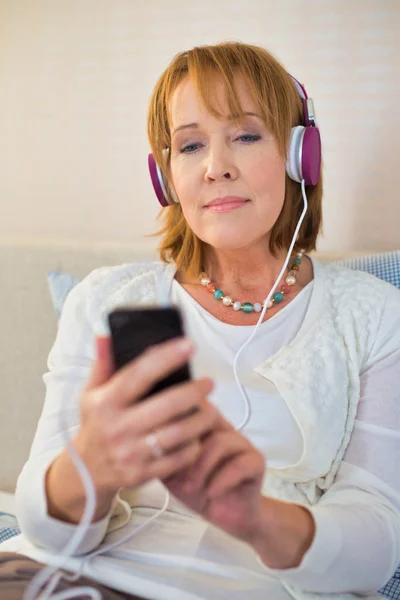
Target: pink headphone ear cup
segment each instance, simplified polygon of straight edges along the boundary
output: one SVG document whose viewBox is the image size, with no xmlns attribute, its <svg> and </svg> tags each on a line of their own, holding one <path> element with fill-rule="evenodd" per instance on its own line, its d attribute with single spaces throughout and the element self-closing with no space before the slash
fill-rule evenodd
<svg viewBox="0 0 400 600">
<path fill-rule="evenodd" d="M 159 202 L 162 207 L 167 207 L 170 205 L 168 201 L 166 186 L 166 184 L 160 169 L 156 163 L 154 158 L 151 152 L 148 156 L 148 164 L 150 176 L 155 193 Z"/>
<path fill-rule="evenodd" d="M 316 185 L 319 179 L 321 166 L 321 141 L 319 129 L 316 127 L 306 127 L 302 145 L 302 173 L 306 185 Z"/>
<path fill-rule="evenodd" d="M 321 141 L 319 131 L 317 127 L 311 127 L 297 126 L 292 128 L 286 170 L 289 177 L 295 181 L 301 183 L 304 179 L 306 185 L 316 185 L 319 179 L 321 163 Z"/>
</svg>

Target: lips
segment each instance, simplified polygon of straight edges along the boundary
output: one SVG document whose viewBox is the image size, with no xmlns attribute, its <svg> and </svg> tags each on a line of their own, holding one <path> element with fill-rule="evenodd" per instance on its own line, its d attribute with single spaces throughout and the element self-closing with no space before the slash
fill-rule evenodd
<svg viewBox="0 0 400 600">
<path fill-rule="evenodd" d="M 251 202 L 248 200 L 243 200 L 237 201 L 224 201 L 223 203 L 219 203 L 205 206 L 204 209 L 206 212 L 213 213 L 219 213 L 230 212 L 241 208 L 245 206 Z"/>
<path fill-rule="evenodd" d="M 226 197 L 221 197 L 215 198 L 205 205 L 205 208 L 220 206 L 226 205 L 241 204 L 248 202 L 248 199 L 242 197 L 234 196 L 224 196 Z"/>
</svg>

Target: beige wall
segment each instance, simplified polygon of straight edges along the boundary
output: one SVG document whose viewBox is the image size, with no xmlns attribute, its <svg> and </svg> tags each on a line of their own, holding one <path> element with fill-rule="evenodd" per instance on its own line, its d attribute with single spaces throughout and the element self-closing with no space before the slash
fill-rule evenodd
<svg viewBox="0 0 400 600">
<path fill-rule="evenodd" d="M 387 0 L 117 0 L 0 0 L 0 236 L 42 239 L 136 242 L 139 246 L 153 247 L 155 242 L 142 239 L 156 227 L 157 204 L 147 174 L 146 112 L 148 99 L 156 79 L 176 52 L 194 45 L 232 39 L 263 45 L 273 52 L 302 83 L 314 99 L 323 140 L 326 191 L 324 200 L 325 234 L 320 243 L 320 250 L 374 249 L 379 250 L 400 248 L 400 205 L 398 177 L 400 166 L 400 0 Z"/>
</svg>

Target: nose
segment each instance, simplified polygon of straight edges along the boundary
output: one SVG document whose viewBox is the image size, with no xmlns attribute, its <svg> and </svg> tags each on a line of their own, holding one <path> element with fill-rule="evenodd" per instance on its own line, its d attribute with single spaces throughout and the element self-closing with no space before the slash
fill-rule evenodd
<svg viewBox="0 0 400 600">
<path fill-rule="evenodd" d="M 238 176 L 238 170 L 232 156 L 231 152 L 226 148 L 214 148 L 209 151 L 206 161 L 205 179 L 208 183 L 225 179 L 235 180 Z"/>
</svg>

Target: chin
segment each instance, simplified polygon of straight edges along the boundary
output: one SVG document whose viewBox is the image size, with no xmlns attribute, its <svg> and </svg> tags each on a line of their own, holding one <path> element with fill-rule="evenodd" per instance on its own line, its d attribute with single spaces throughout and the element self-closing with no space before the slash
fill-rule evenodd
<svg viewBox="0 0 400 600">
<path fill-rule="evenodd" d="M 238 250 L 243 249 L 250 246 L 256 241 L 257 237 L 253 237 L 249 238 L 244 234 L 249 232 L 236 232 L 235 235 L 230 235 L 225 231 L 218 235 L 211 235 L 199 236 L 205 243 L 214 248 L 219 250 L 230 251 Z"/>
</svg>

